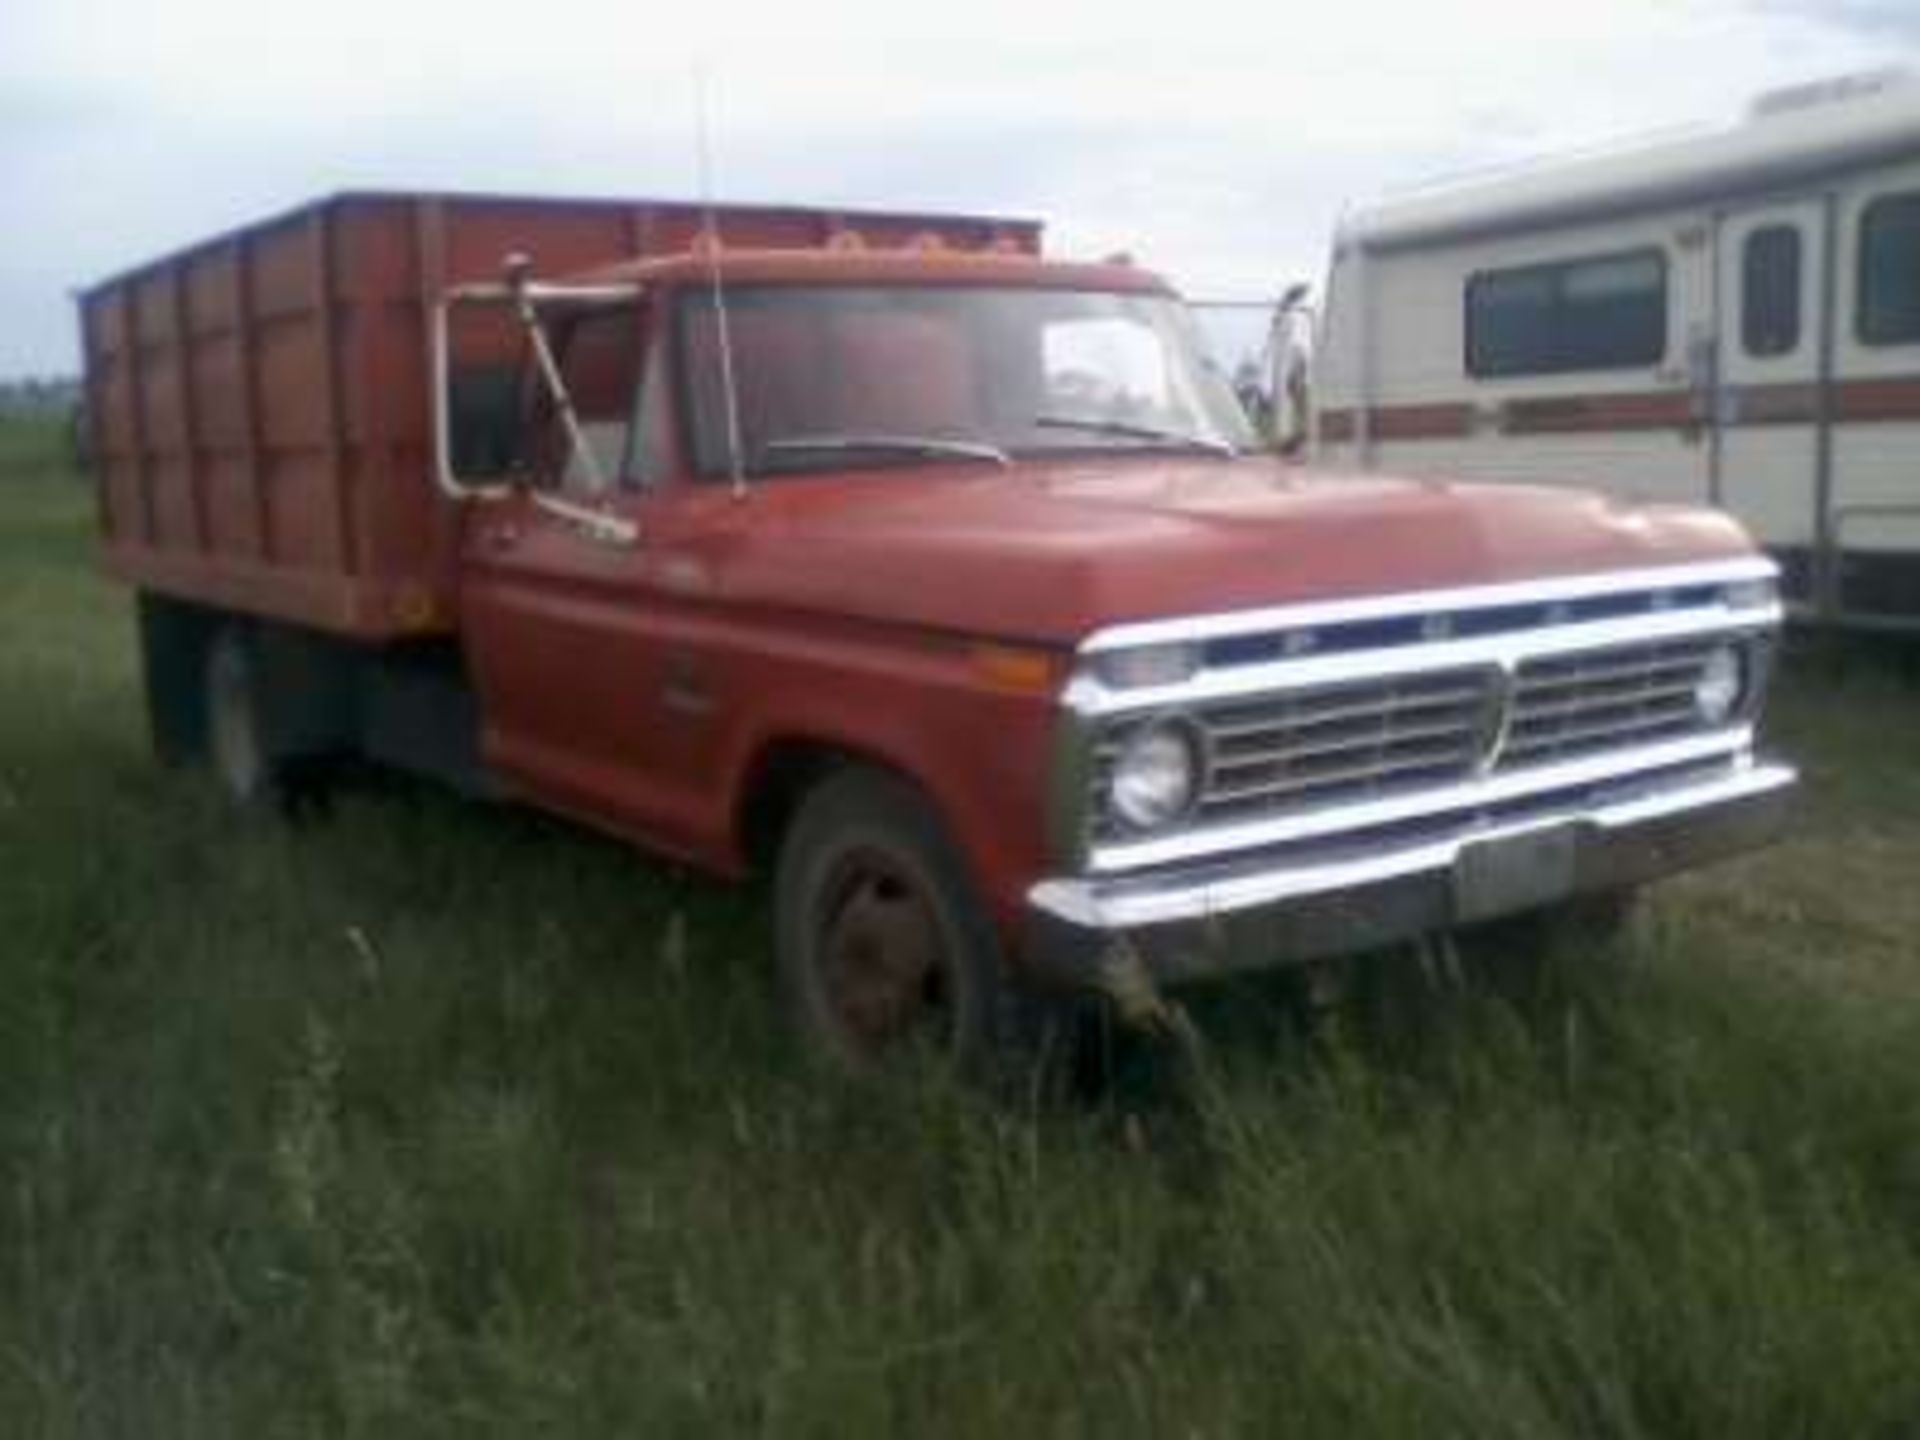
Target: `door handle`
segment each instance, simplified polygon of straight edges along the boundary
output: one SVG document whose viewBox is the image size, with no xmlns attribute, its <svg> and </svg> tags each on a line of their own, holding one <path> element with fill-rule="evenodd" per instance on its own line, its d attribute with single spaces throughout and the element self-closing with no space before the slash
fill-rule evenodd
<svg viewBox="0 0 1920 1440">
<path fill-rule="evenodd" d="M 515 548 L 519 539 L 519 532 L 516 527 L 509 525 L 499 525 L 484 532 L 484 546 L 490 553 L 503 554 Z"/>
</svg>

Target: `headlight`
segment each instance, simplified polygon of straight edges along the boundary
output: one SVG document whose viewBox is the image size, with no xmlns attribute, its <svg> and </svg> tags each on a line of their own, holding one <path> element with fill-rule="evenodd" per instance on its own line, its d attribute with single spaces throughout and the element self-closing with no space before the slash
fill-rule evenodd
<svg viewBox="0 0 1920 1440">
<path fill-rule="evenodd" d="M 1735 645 L 1723 644 L 1710 653 L 1700 671 L 1694 690 L 1694 704 L 1700 719 L 1709 725 L 1724 724 L 1736 711 L 1742 702 L 1746 688 L 1746 663 L 1741 650 Z"/>
<path fill-rule="evenodd" d="M 1151 721 L 1127 740 L 1113 766 L 1108 797 L 1115 813 L 1126 825 L 1139 830 L 1155 829 L 1181 817 L 1191 808 L 1199 789 L 1201 764 L 1198 738 L 1191 725 L 1180 720 Z"/>
</svg>

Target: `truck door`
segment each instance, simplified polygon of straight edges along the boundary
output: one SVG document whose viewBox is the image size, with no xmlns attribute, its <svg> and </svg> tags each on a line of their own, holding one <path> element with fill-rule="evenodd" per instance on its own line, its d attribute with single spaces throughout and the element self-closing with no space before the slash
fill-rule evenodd
<svg viewBox="0 0 1920 1440">
<path fill-rule="evenodd" d="M 482 744 L 487 762 L 522 794 L 670 850 L 691 842 L 694 825 L 674 776 L 686 773 L 688 733 L 668 713 L 699 698 L 675 668 L 685 664 L 671 636 L 686 557 L 682 554 L 686 517 L 661 487 L 666 400 L 662 367 L 649 363 L 648 313 L 626 306 L 551 325 L 549 330 L 592 463 L 555 419 L 535 423 L 532 487 L 472 510 L 464 544 L 462 630 L 483 716 Z"/>
<path fill-rule="evenodd" d="M 1713 501 L 1734 513 L 1781 562 L 1788 598 L 1804 603 L 1814 596 L 1814 559 L 1819 537 L 1822 400 L 1828 327 L 1822 312 L 1826 235 L 1825 201 L 1810 196 L 1774 201 L 1722 214 L 1716 232 L 1718 385 L 1714 400 Z"/>
</svg>

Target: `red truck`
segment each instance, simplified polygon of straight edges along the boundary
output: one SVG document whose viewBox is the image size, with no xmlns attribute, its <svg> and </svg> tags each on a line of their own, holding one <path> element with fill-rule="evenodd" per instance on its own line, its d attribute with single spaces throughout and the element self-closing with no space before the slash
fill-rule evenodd
<svg viewBox="0 0 1920 1440">
<path fill-rule="evenodd" d="M 1138 988 L 1335 955 L 1631 888 L 1776 834 L 1795 775 L 1755 749 L 1780 616 L 1774 568 L 1725 515 L 1554 490 L 1315 475 L 1259 449 L 1224 381 L 1202 360 L 1176 293 L 1139 267 L 1042 259 L 1038 225 L 996 218 L 429 195 L 340 195 L 97 285 L 80 302 L 107 565 L 136 588 L 152 734 L 163 758 L 206 758 L 236 797 L 258 797 L 312 758 L 350 753 L 547 809 L 724 877 L 772 871 L 777 961 L 805 1039 L 851 1065 L 928 1038 L 963 1061 L 989 1051 L 1013 995 Z"/>
</svg>

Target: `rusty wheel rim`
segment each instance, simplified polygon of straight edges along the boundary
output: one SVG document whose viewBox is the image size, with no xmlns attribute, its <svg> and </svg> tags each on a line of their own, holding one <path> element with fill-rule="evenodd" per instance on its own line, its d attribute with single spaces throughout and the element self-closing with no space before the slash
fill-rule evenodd
<svg viewBox="0 0 1920 1440">
<path fill-rule="evenodd" d="M 949 1031 L 947 1011 L 947 956 L 932 906 L 918 878 L 883 851 L 863 847 L 838 858 L 827 877 L 818 914 L 820 973 L 827 1005 L 853 1049 L 868 1058 L 918 1036 L 943 1040 Z"/>
</svg>

